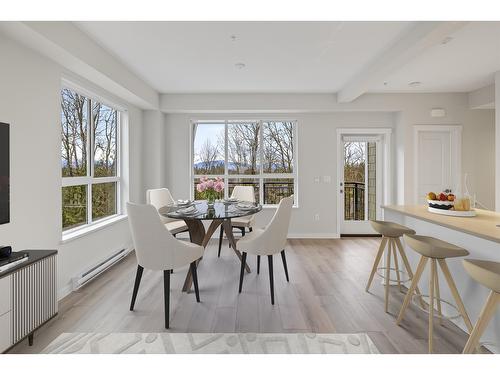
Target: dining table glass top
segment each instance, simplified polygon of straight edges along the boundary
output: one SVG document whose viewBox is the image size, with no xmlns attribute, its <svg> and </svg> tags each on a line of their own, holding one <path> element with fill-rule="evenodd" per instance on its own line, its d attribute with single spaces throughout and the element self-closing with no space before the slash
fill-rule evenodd
<svg viewBox="0 0 500 375">
<path fill-rule="evenodd" d="M 194 201 L 186 205 L 181 205 L 177 204 L 160 208 L 159 211 L 160 215 L 173 219 L 190 220 L 213 220 L 217 219 L 222 220 L 252 215 L 262 210 L 262 206 L 259 204 L 248 202 L 236 202 L 216 201 L 210 208 L 206 200 L 201 200 L 199 201 Z M 194 207 L 191 209 L 188 207 Z"/>
</svg>

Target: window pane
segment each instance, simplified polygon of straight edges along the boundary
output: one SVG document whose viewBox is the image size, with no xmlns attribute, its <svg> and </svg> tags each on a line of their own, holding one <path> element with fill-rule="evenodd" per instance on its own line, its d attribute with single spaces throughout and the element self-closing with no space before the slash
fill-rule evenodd
<svg viewBox="0 0 500 375">
<path fill-rule="evenodd" d="M 254 175 L 260 173 L 259 157 L 258 157 L 260 123 L 232 123 L 228 125 L 228 170 L 229 174 L 249 174 Z"/>
<path fill-rule="evenodd" d="M 293 194 L 294 194 L 294 183 L 293 179 L 265 179 L 263 184 L 264 192 L 264 204 L 279 204 L 280 200 Z"/>
<path fill-rule="evenodd" d="M 61 164 L 63 177 L 78 176 L 85 176 L 87 173 L 87 144 L 88 122 L 88 99 L 68 89 L 62 89 L 61 94 L 61 135 L 62 139 L 61 150 Z"/>
<path fill-rule="evenodd" d="M 259 194 L 260 188 L 259 179 L 246 179 L 248 178 L 243 179 L 231 178 L 230 180 L 229 178 L 228 189 L 228 193 L 230 197 L 235 186 L 239 185 L 248 186 L 253 186 L 254 190 L 255 200 L 256 203 L 259 203 L 260 199 L 259 198 Z"/>
<path fill-rule="evenodd" d="M 294 122 L 286 121 L 270 121 L 266 122 L 263 122 L 263 141 L 264 145 L 263 154 L 263 167 L 264 173 L 293 173 L 293 160 L 294 156 L 293 139 L 293 134 Z"/>
<path fill-rule="evenodd" d="M 94 177 L 105 177 L 116 176 L 117 160 L 117 119 L 118 121 L 117 111 L 107 106 L 97 102 L 93 102 L 92 109 L 92 113 L 94 129 Z"/>
<path fill-rule="evenodd" d="M 80 225 L 87 224 L 87 185 L 80 185 L 78 186 L 62 187 L 62 215 L 63 229 L 66 230 Z"/>
<path fill-rule="evenodd" d="M 101 183 L 92 185 L 92 220 L 97 220 L 117 213 L 116 197 L 117 187 L 117 182 L 112 182 L 110 183 Z"/>
<path fill-rule="evenodd" d="M 199 123 L 194 125 L 193 133 L 194 135 L 194 166 L 193 164 L 194 174 L 206 174 L 219 175 L 224 174 L 224 160 L 225 156 L 224 147 L 225 128 L 224 124 L 215 124 Z"/>
</svg>

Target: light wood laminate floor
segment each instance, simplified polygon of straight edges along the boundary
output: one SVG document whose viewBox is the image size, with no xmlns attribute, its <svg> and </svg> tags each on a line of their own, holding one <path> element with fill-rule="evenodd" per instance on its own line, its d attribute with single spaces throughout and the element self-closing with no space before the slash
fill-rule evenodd
<svg viewBox="0 0 500 375">
<path fill-rule="evenodd" d="M 370 294 L 365 292 L 365 286 L 380 238 L 347 238 L 336 240 L 288 240 L 286 251 L 291 283 L 286 282 L 280 256 L 274 256 L 275 288 L 276 304 L 272 307 L 270 299 L 267 259 L 262 258 L 260 275 L 256 275 L 256 257 L 249 256 L 247 260 L 253 272 L 245 275 L 242 294 L 238 294 L 239 262 L 224 240 L 221 258 L 217 258 L 217 241 L 214 237 L 207 248 L 198 272 L 201 303 L 196 303 L 194 293 L 180 293 L 187 269 L 176 269 L 171 278 L 171 332 L 293 332 L 344 333 L 367 332 L 382 353 L 427 353 L 427 315 L 413 306 L 409 308 L 402 326 L 396 326 L 395 319 L 404 297 L 395 286 L 391 288 L 390 314 L 384 312 L 383 287 L 378 280 L 374 280 Z M 162 272 L 145 270 L 134 312 L 128 311 L 137 263 L 133 253 L 123 261 L 78 291 L 61 300 L 59 315 L 35 333 L 34 345 L 29 347 L 26 339 L 11 349 L 9 353 L 38 353 L 62 332 L 164 332 L 164 325 Z M 434 336 L 435 353 L 460 353 L 468 336 L 449 321 L 442 326 L 436 325 Z"/>
</svg>

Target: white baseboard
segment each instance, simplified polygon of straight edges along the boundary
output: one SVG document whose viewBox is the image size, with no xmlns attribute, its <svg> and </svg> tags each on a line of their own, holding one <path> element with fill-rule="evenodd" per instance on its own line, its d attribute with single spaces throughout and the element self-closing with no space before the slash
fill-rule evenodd
<svg viewBox="0 0 500 375">
<path fill-rule="evenodd" d="M 70 281 L 66 286 L 58 290 L 58 301 L 62 300 L 64 298 L 72 292 L 72 285 Z"/>
<path fill-rule="evenodd" d="M 341 236 L 337 233 L 330 232 L 332 233 L 289 233 L 288 236 L 289 239 L 337 239 Z"/>
</svg>

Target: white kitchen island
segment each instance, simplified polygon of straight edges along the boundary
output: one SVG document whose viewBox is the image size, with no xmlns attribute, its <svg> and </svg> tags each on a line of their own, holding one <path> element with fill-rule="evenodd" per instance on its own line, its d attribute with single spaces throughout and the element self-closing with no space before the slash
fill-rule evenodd
<svg viewBox="0 0 500 375">
<path fill-rule="evenodd" d="M 478 209 L 476 217 L 455 217 L 436 214 L 428 212 L 427 207 L 422 205 L 408 206 L 383 206 L 384 220 L 396 222 L 413 229 L 420 235 L 432 236 L 464 248 L 470 252 L 469 258 L 489 260 L 500 262 L 500 226 L 500 213 Z M 447 262 L 460 294 L 462 298 L 473 325 L 475 324 L 482 308 L 486 301 L 489 290 L 471 279 L 462 266 L 462 258 L 449 258 Z M 482 337 L 481 342 L 492 342 L 498 346 L 486 345 L 493 352 L 500 353 L 500 307 Z M 450 301 L 454 301 L 442 274 L 440 274 L 441 298 Z M 405 244 L 406 251 L 414 272 L 420 256 Z M 428 294 L 428 276 L 425 272 L 418 284 L 423 294 Z M 443 314 L 448 315 L 456 315 L 454 310 L 443 303 Z M 466 332 L 466 326 L 461 319 L 455 319 L 452 321 Z"/>
</svg>

